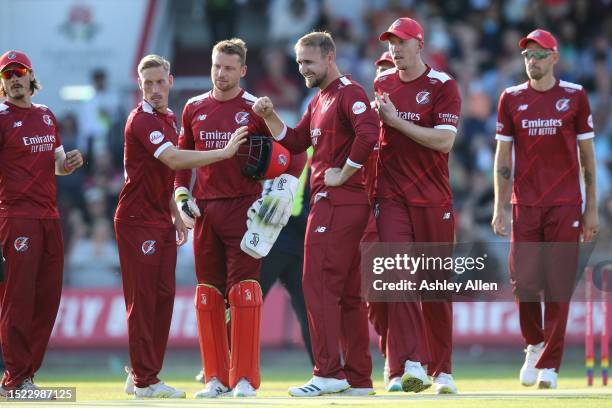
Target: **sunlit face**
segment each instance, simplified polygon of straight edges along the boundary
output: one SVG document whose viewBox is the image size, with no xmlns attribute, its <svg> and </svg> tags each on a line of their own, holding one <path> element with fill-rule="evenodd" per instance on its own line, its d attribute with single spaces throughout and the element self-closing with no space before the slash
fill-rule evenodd
<svg viewBox="0 0 612 408">
<path fill-rule="evenodd" d="M 379 63 L 376 68 L 376 76 L 381 75 L 379 74 L 391 68 L 395 67 L 396 66 L 392 63 L 387 61 L 383 61 Z"/>
<path fill-rule="evenodd" d="M 417 64 L 422 46 L 422 42 L 415 38 L 411 38 L 407 40 L 404 40 L 394 35 L 390 35 L 388 40 L 389 44 L 389 51 L 398 70 L 405 70 L 417 65 Z"/>
<path fill-rule="evenodd" d="M 160 66 L 145 69 L 139 73 L 139 86 L 143 93 L 143 98 L 152 105 L 155 110 L 163 110 L 168 107 L 168 101 L 169 93 L 173 83 L 173 76 L 166 71 Z"/>
<path fill-rule="evenodd" d="M 320 47 L 306 46 L 298 46 L 296 49 L 296 61 L 298 64 L 300 73 L 305 79 L 306 86 L 309 88 L 319 87 L 326 82 L 327 76 L 333 60 L 333 54 L 329 53 L 323 56 Z"/>
<path fill-rule="evenodd" d="M 559 57 L 557 53 L 542 47 L 533 41 L 530 41 L 523 52 L 522 52 L 528 77 L 532 80 L 539 80 L 548 75 L 551 74 L 554 66 L 557 62 Z"/>
<path fill-rule="evenodd" d="M 33 78 L 32 72 L 21 65 L 22 64 L 13 63 L 5 67 L 0 78 L 1 84 L 7 95 L 8 99 L 20 100 L 30 94 L 31 96 L 30 83 Z M 23 75 L 20 78 L 19 75 Z M 8 76 L 10 78 L 4 78 Z"/>
<path fill-rule="evenodd" d="M 240 56 L 236 54 L 228 54 L 221 52 L 213 52 L 212 58 L 211 77 L 215 88 L 223 92 L 227 92 L 239 87 L 240 79 L 246 75 L 247 69 L 246 65 L 241 65 Z"/>
</svg>

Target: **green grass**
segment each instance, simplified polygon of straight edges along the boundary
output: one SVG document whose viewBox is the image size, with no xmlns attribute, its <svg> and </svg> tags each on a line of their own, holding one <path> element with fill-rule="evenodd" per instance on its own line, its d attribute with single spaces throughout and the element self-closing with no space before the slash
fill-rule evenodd
<svg viewBox="0 0 612 408">
<path fill-rule="evenodd" d="M 125 376 L 121 371 L 121 363 L 126 360 L 125 354 L 101 353 L 97 355 L 73 353 L 50 353 L 44 366 L 35 380 L 40 386 L 71 386 L 77 389 L 77 406 L 180 406 L 267 407 L 321 407 L 325 406 L 344 407 L 375 407 L 379 408 L 401 406 L 422 407 L 483 407 L 490 408 L 536 406 L 540 408 L 547 407 L 585 407 L 592 408 L 612 406 L 612 387 L 605 388 L 600 385 L 600 379 L 596 377 L 596 386 L 590 388 L 586 386 L 580 351 L 566 354 L 564 366 L 559 378 L 559 390 L 547 391 L 523 387 L 517 382 L 518 370 L 522 362 L 520 351 L 513 350 L 505 353 L 487 353 L 476 356 L 466 352 L 456 352 L 454 374 L 461 394 L 454 396 L 437 396 L 431 390 L 419 394 L 391 393 L 383 392 L 381 373 L 382 361 L 376 355 L 373 376 L 377 395 L 372 397 L 321 397 L 304 399 L 290 398 L 287 394 L 287 387 L 303 384 L 310 378 L 311 372 L 303 353 L 294 351 L 265 352 L 262 356 L 262 384 L 256 399 L 238 400 L 226 397 L 213 400 L 196 400 L 191 396 L 202 387 L 193 378 L 197 371 L 199 356 L 192 352 L 170 353 L 160 377 L 170 384 L 187 392 L 188 399 L 179 401 L 150 400 L 146 401 L 133 401 L 122 392 Z M 45 403 L 45 405 L 66 405 L 66 403 Z M 20 402 L 17 406 L 27 405 Z"/>
</svg>

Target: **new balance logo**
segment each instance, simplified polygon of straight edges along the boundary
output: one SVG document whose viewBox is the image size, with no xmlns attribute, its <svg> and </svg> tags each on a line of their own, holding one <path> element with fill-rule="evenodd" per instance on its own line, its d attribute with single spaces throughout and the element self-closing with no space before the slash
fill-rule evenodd
<svg viewBox="0 0 612 408">
<path fill-rule="evenodd" d="M 574 228 L 578 228 L 580 225 L 579 221 L 577 220 L 576 220 L 572 223 L 572 227 Z"/>
<path fill-rule="evenodd" d="M 528 104 L 524 104 L 520 105 L 517 109 L 517 111 L 523 111 L 527 110 L 528 106 Z"/>
<path fill-rule="evenodd" d="M 203 115 L 199 115 L 197 118 L 198 121 L 202 121 L 206 119 L 207 115 L 208 114 L 201 114 Z"/>
<path fill-rule="evenodd" d="M 444 212 L 442 219 L 445 220 L 449 220 L 451 218 L 451 214 L 450 212 L 446 212 L 445 214 Z"/>
<path fill-rule="evenodd" d="M 16 121 L 15 123 L 14 121 L 13 128 L 17 128 L 22 126 L 22 121 Z"/>
<path fill-rule="evenodd" d="M 326 227 L 324 226 L 318 226 L 315 230 L 315 232 L 322 233 L 324 233 L 326 231 Z"/>
</svg>

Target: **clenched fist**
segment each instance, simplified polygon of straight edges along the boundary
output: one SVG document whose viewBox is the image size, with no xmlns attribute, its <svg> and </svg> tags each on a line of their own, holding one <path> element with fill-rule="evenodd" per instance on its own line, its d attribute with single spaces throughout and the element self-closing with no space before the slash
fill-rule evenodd
<svg viewBox="0 0 612 408">
<path fill-rule="evenodd" d="M 264 119 L 269 117 L 273 114 L 274 106 L 270 98 L 266 96 L 258 98 L 252 108 L 253 112 Z"/>
</svg>

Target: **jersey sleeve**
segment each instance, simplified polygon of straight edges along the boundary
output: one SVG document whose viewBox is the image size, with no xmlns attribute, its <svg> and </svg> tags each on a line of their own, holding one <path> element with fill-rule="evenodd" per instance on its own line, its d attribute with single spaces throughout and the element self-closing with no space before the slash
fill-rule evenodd
<svg viewBox="0 0 612 408">
<path fill-rule="evenodd" d="M 507 105 L 508 101 L 507 93 L 504 91 L 501 95 L 499 100 L 498 107 L 497 119 L 496 128 L 496 134 L 495 139 L 501 141 L 512 142 L 514 137 L 515 133 L 514 127 L 511 115 L 509 113 L 509 109 Z"/>
<path fill-rule="evenodd" d="M 57 120 L 55 116 L 50 110 L 46 110 L 46 111 L 49 115 L 52 121 L 54 128 L 54 133 L 55 141 L 53 147 L 55 152 L 58 153 L 64 150 L 61 140 L 61 138 L 59 130 L 59 126 L 57 122 Z"/>
<path fill-rule="evenodd" d="M 577 112 L 575 119 L 575 128 L 578 141 L 579 140 L 584 140 L 592 138 L 595 136 L 594 132 L 592 115 L 588 98 L 586 91 L 582 89 L 579 96 L 579 104 Z"/>
<path fill-rule="evenodd" d="M 378 116 L 371 107 L 365 92 L 361 87 L 355 86 L 348 86 L 342 99 L 342 112 L 346 120 L 350 123 L 355 135 L 347 161 L 347 163 L 353 167 L 360 168 L 366 163 L 378 139 L 379 132 L 378 121 Z"/>
<path fill-rule="evenodd" d="M 173 146 L 173 144 L 164 132 L 162 124 L 152 115 L 145 113 L 135 115 L 132 125 L 132 130 L 133 136 L 137 139 L 147 152 L 157 158 L 158 158 L 165 149 Z"/>
<path fill-rule="evenodd" d="M 182 113 L 181 122 L 181 128 L 178 141 L 178 148 L 182 150 L 195 150 L 195 141 L 191 125 L 193 115 L 190 108 L 190 105 L 186 105 Z M 191 183 L 192 173 L 192 169 L 185 169 L 181 170 L 177 170 L 175 174 L 174 188 L 183 187 L 189 188 Z"/>
<path fill-rule="evenodd" d="M 447 80 L 442 86 L 433 105 L 434 123 L 434 128 L 438 129 L 449 130 L 457 133 L 457 129 L 461 110 L 461 99 L 458 87 L 455 80 Z"/>
<path fill-rule="evenodd" d="M 286 132 L 282 137 L 277 140 L 285 147 L 293 154 L 305 152 L 311 145 L 310 130 L 311 112 L 312 100 L 306 111 L 294 129 L 287 127 Z"/>
<path fill-rule="evenodd" d="M 307 154 L 304 150 L 304 152 L 293 154 L 291 156 L 291 161 L 286 173 L 299 178 L 303 170 L 307 160 Z"/>
<path fill-rule="evenodd" d="M 253 119 L 248 126 L 249 134 L 254 135 L 258 135 L 272 137 L 269 129 L 262 118 L 253 113 L 249 117 Z"/>
</svg>

